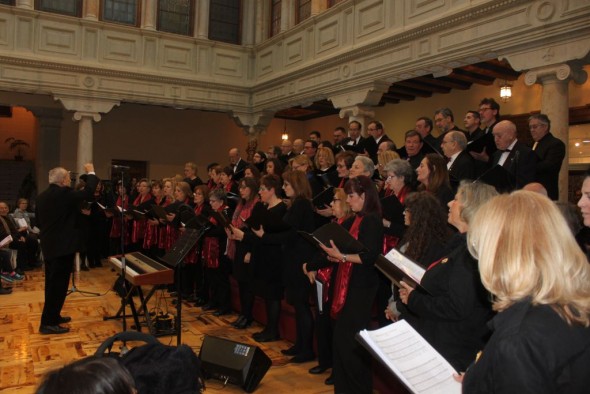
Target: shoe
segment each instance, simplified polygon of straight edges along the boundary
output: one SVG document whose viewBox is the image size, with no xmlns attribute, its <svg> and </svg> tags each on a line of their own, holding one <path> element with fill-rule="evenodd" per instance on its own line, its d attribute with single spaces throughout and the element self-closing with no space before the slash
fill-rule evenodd
<svg viewBox="0 0 590 394">
<path fill-rule="evenodd" d="M 317 365 L 317 366 L 310 368 L 308 372 L 315 375 L 324 373 L 330 367 L 324 367 L 320 365 Z"/>
<path fill-rule="evenodd" d="M 2 280 L 7 281 L 5 282 L 13 283 L 15 279 L 10 274 L 6 273 L 2 273 L 0 276 Z"/>
<path fill-rule="evenodd" d="M 26 271 L 30 271 L 34 269 L 35 268 L 29 265 L 26 265 L 24 266 L 19 269 L 18 268 L 16 269 L 22 271 L 20 272 Z"/>
<path fill-rule="evenodd" d="M 63 324 L 71 322 L 72 318 L 69 316 L 61 316 L 58 321 L 58 324 Z"/>
<path fill-rule="evenodd" d="M 20 275 L 23 275 L 24 277 L 24 273 L 23 270 L 19 269 L 21 268 L 16 268 L 15 271 L 17 273 Z"/>
<path fill-rule="evenodd" d="M 21 281 L 25 279 L 25 276 L 23 275 L 21 275 L 15 272 L 9 274 L 11 278 L 15 281 Z"/>
<path fill-rule="evenodd" d="M 34 263 L 29 263 L 29 266 L 33 269 L 42 267 L 42 263 L 40 262 L 32 262 Z"/>
<path fill-rule="evenodd" d="M 281 353 L 284 355 L 290 356 L 294 356 L 298 354 L 300 352 L 294 347 L 296 346 L 289 347 L 291 348 L 281 350 Z"/>
<path fill-rule="evenodd" d="M 263 343 L 266 342 L 271 342 L 280 340 L 280 338 L 278 334 L 274 334 L 265 332 L 264 331 L 262 332 L 256 333 L 252 335 L 252 337 L 255 341 Z"/>
<path fill-rule="evenodd" d="M 44 335 L 51 334 L 63 334 L 69 332 L 70 330 L 69 328 L 58 326 L 60 325 L 41 325 L 39 329 L 39 333 Z"/>
<path fill-rule="evenodd" d="M 227 309 L 220 309 L 213 312 L 214 317 L 215 316 L 218 317 L 232 313 L 231 312 L 231 310 Z"/>
<path fill-rule="evenodd" d="M 250 327 L 253 321 L 250 319 L 244 318 L 244 320 L 238 324 L 237 324 L 233 326 L 237 329 L 244 329 Z"/>
<path fill-rule="evenodd" d="M 81 265 L 80 268 L 81 271 L 88 271 L 90 270 L 88 266 L 84 265 Z"/>
<path fill-rule="evenodd" d="M 324 383 L 327 385 L 334 385 L 334 381 L 333 374 L 329 374 L 331 375 L 329 377 L 325 379 Z"/>
<path fill-rule="evenodd" d="M 216 306 L 210 303 L 208 303 L 204 305 L 200 308 L 204 311 L 211 310 L 216 308 Z"/>
<path fill-rule="evenodd" d="M 11 294 L 12 292 L 12 288 L 8 288 L 0 287 L 0 295 L 4 295 Z"/>
<path fill-rule="evenodd" d="M 245 316 L 241 315 L 239 315 L 239 316 L 236 320 L 231 323 L 231 325 L 235 327 L 235 326 L 239 324 L 246 319 Z"/>
<path fill-rule="evenodd" d="M 201 297 L 196 297 L 194 305 L 197 307 L 201 307 L 207 304 L 208 302 L 204 299 Z"/>
<path fill-rule="evenodd" d="M 315 357 L 313 354 L 309 355 L 306 355 L 300 354 L 293 357 L 288 361 L 291 363 L 297 363 L 295 364 L 311 361 L 315 359 Z"/>
</svg>

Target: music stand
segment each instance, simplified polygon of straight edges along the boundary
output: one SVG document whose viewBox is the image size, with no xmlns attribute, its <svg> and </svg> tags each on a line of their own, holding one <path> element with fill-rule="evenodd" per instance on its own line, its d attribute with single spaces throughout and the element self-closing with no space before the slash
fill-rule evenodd
<svg viewBox="0 0 590 394">
<path fill-rule="evenodd" d="M 76 253 L 76 262 L 74 268 L 74 270 L 71 275 L 72 275 L 71 280 L 72 278 L 72 285 L 71 289 L 67 291 L 66 296 L 68 296 L 73 293 L 79 293 L 83 295 L 87 295 L 98 296 L 100 295 L 100 293 L 81 290 L 80 290 L 76 287 L 75 280 L 75 276 L 76 272 L 79 272 L 79 268 L 81 263 L 79 253 Z"/>
<path fill-rule="evenodd" d="M 193 228 L 186 227 L 184 232 L 172 247 L 160 260 L 172 267 L 176 269 L 175 276 L 177 295 L 177 311 L 176 322 L 177 346 L 181 346 L 181 327 L 182 295 L 181 274 L 181 270 L 184 264 L 183 261 L 185 257 L 198 241 L 203 236 L 210 226 L 206 225 L 200 226 L 198 225 Z"/>
</svg>

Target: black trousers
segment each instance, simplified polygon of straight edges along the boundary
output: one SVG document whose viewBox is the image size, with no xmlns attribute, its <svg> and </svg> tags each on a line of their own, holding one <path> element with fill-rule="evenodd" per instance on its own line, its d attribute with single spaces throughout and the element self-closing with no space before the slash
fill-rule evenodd
<svg viewBox="0 0 590 394">
<path fill-rule="evenodd" d="M 376 286 L 372 288 L 362 287 L 349 287 L 345 303 L 339 315 L 334 323 L 333 342 L 333 373 L 335 384 L 335 393 L 372 394 L 372 387 L 371 356 L 355 338 L 356 333 L 368 327 L 371 315 L 371 309 L 377 290 Z"/>
<path fill-rule="evenodd" d="M 75 253 L 67 255 L 45 260 L 45 302 L 41 318 L 41 325 L 58 325 L 61 312 L 66 296 L 70 278 L 73 268 L 75 257 Z"/>
</svg>

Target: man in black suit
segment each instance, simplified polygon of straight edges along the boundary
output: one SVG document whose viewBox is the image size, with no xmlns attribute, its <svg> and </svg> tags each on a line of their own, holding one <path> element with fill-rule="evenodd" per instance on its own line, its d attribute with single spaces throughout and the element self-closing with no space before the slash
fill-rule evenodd
<svg viewBox="0 0 590 394">
<path fill-rule="evenodd" d="M 416 130 L 410 130 L 405 133 L 405 138 L 404 147 L 397 151 L 399 152 L 401 158 L 408 161 L 413 169 L 416 170 L 424 157 L 424 153 L 422 152 L 423 144 L 422 137 Z"/>
<path fill-rule="evenodd" d="M 475 172 L 474 159 L 465 150 L 467 146 L 467 139 L 463 133 L 458 131 L 450 131 L 443 137 L 441 148 L 444 154 L 449 160 L 447 163 L 447 168 L 449 172 L 449 179 L 455 193 L 461 180 L 467 179 L 474 180 L 475 178 Z"/>
<path fill-rule="evenodd" d="M 469 110 L 465 115 L 463 122 L 467 132 L 467 140 L 472 141 L 476 140 L 484 135 L 484 131 L 480 128 L 481 124 L 480 115 L 478 111 L 473 110 Z"/>
<path fill-rule="evenodd" d="M 558 180 L 560 171 L 565 155 L 565 144 L 560 140 L 552 135 L 550 131 L 550 121 L 546 114 L 536 114 L 529 117 L 529 127 L 534 143 L 532 148 L 538 159 L 537 163 L 535 180 L 543 185 L 547 191 L 549 198 L 556 201 L 559 197 Z"/>
<path fill-rule="evenodd" d="M 229 151 L 229 159 L 230 163 L 229 167 L 233 169 L 233 175 L 232 179 L 236 182 L 240 180 L 244 175 L 244 171 L 248 164 L 248 163 L 243 160 L 242 159 L 238 148 L 231 148 Z"/>
<path fill-rule="evenodd" d="M 286 167 L 289 163 L 290 159 L 295 157 L 296 155 L 294 151 L 293 150 L 293 145 L 291 141 L 287 139 L 288 140 L 283 140 L 281 144 L 281 155 L 279 158 Z"/>
<path fill-rule="evenodd" d="M 374 139 L 370 137 L 366 138 L 362 136 L 362 126 L 360 122 L 356 121 L 351 121 L 348 128 L 349 134 L 349 139 L 346 144 L 349 149 L 361 154 L 369 155 L 373 150 L 376 151 L 376 148 Z"/>
<path fill-rule="evenodd" d="M 517 140 L 517 130 L 515 124 L 510 121 L 501 121 L 496 124 L 493 130 L 493 135 L 497 149 L 492 159 L 492 166 L 501 165 L 510 173 L 515 177 L 516 185 L 516 189 L 520 189 L 527 184 L 534 181 L 537 157 L 531 149 Z"/>
<path fill-rule="evenodd" d="M 383 124 L 379 121 L 374 120 L 370 122 L 367 127 L 367 131 L 370 136 L 367 142 L 367 152 L 373 160 L 376 165 L 377 162 L 377 156 L 378 148 L 381 143 L 385 141 L 392 141 L 385 133 Z"/>
<path fill-rule="evenodd" d="M 72 271 L 76 252 L 79 248 L 79 230 L 77 220 L 80 204 L 84 200 L 91 201 L 99 180 L 94 173 L 94 165 L 88 162 L 83 166 L 88 175 L 86 184 L 83 190 L 76 191 L 71 188 L 69 172 L 60 166 L 49 171 L 49 187 L 37 197 L 36 212 L 37 223 L 40 230 L 40 236 L 41 246 L 45 261 L 45 302 L 41 318 L 39 333 L 44 334 L 64 334 L 70 329 L 59 325 L 68 322 L 72 319 L 66 316 L 61 316 L 61 310 L 65 301 L 69 282 L 69 278 Z"/>
</svg>

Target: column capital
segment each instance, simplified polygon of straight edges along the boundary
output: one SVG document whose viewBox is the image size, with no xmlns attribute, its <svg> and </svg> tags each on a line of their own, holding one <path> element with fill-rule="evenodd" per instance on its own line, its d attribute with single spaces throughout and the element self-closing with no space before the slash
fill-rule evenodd
<svg viewBox="0 0 590 394">
<path fill-rule="evenodd" d="M 120 101 L 104 99 L 87 98 L 63 96 L 54 96 L 54 98 L 62 103 L 66 110 L 70 111 L 74 111 L 81 114 L 75 115 L 73 119 L 80 120 L 82 116 L 95 116 L 93 115 L 85 115 L 89 114 L 108 113 L 114 107 L 120 105 Z M 96 121 L 100 121 L 100 117 L 96 120 Z M 81 117 L 79 119 L 75 116 Z"/>
<path fill-rule="evenodd" d="M 264 110 L 259 112 L 251 113 L 232 111 L 231 116 L 236 124 L 240 127 L 243 128 L 244 134 L 248 136 L 250 140 L 257 139 L 260 134 L 264 132 L 274 117 L 274 111 Z"/>
<path fill-rule="evenodd" d="M 550 81 L 565 81 L 572 80 L 579 84 L 583 84 L 587 79 L 587 74 L 583 69 L 581 62 L 570 62 L 568 63 L 556 64 L 532 69 L 526 72 L 524 81 L 527 86 L 530 86 L 536 83 L 543 84 Z"/>
<path fill-rule="evenodd" d="M 590 51 L 590 40 L 585 36 L 559 44 L 551 45 L 541 48 L 527 50 L 523 50 L 517 53 L 511 54 L 506 54 L 499 57 L 500 60 L 507 60 L 515 71 L 522 71 L 549 66 L 557 65 L 585 58 Z"/>
<path fill-rule="evenodd" d="M 358 106 L 363 107 L 369 107 L 377 105 L 380 101 L 383 94 L 389 90 L 390 83 L 383 81 L 376 81 L 360 87 L 357 87 L 353 90 L 346 91 L 333 95 L 327 98 L 331 101 L 335 108 L 343 109 Z"/>
<path fill-rule="evenodd" d="M 73 115 L 73 117 L 72 117 L 74 121 L 79 121 L 83 119 L 84 118 L 90 118 L 95 121 L 93 122 L 98 122 L 101 120 L 101 116 L 99 113 L 93 112 L 80 111 L 76 111 Z"/>
<path fill-rule="evenodd" d="M 351 117 L 357 118 L 358 117 L 366 117 L 373 118 L 375 117 L 375 113 L 372 107 L 368 107 L 359 105 L 355 105 L 353 106 L 345 107 L 341 108 L 339 114 L 340 118 Z"/>
</svg>

